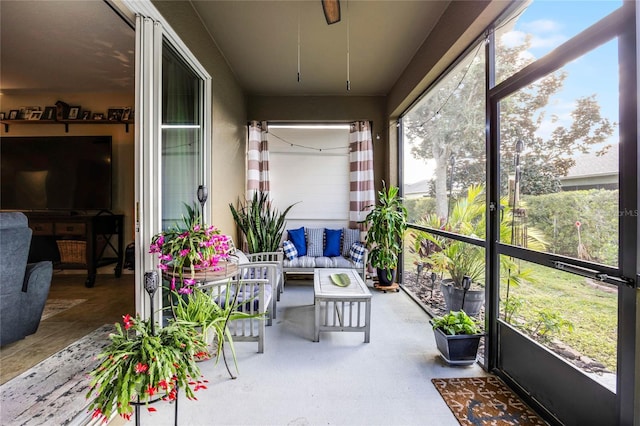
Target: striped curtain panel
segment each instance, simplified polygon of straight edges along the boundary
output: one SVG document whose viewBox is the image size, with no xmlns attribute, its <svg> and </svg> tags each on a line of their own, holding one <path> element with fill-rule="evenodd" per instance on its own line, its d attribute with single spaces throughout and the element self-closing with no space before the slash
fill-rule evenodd
<svg viewBox="0 0 640 426">
<path fill-rule="evenodd" d="M 268 129 L 266 121 L 261 122 L 253 121 L 249 125 L 249 135 L 247 157 L 247 188 L 246 199 L 251 200 L 255 192 L 269 192 L 270 188 L 269 177 L 269 155 L 267 137 Z"/>
<path fill-rule="evenodd" d="M 374 182 L 373 169 L 373 148 L 370 121 L 357 121 L 350 124 L 349 145 L 350 167 L 350 191 L 349 224 L 349 228 L 358 228 L 362 230 L 366 230 L 365 224 L 357 223 L 365 219 L 369 209 L 366 208 L 375 204 Z"/>
</svg>

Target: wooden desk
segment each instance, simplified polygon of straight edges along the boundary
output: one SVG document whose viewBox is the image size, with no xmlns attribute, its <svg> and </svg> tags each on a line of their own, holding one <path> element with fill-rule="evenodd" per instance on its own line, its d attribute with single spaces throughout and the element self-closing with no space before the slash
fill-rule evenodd
<svg viewBox="0 0 640 426">
<path fill-rule="evenodd" d="M 123 244 L 123 228 L 124 216 L 120 214 L 103 213 L 95 215 L 78 215 L 35 213 L 26 212 L 29 222 L 29 226 L 33 232 L 29 261 L 52 260 L 55 266 L 64 269 L 87 269 L 88 276 L 84 284 L 88 287 L 94 287 L 97 268 L 106 265 L 115 263 L 115 277 L 121 277 L 124 253 Z M 68 246 L 76 250 L 76 256 L 70 256 L 64 252 L 61 257 L 61 249 L 65 250 Z M 117 242 L 112 241 L 117 237 Z"/>
</svg>

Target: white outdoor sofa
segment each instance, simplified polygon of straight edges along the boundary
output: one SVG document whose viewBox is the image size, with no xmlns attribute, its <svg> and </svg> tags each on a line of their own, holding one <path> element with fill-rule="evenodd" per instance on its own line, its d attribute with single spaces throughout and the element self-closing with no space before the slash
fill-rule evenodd
<svg viewBox="0 0 640 426">
<path fill-rule="evenodd" d="M 360 239 L 360 230 L 347 228 L 333 229 L 316 227 L 312 228 L 303 227 L 286 231 L 282 245 L 284 254 L 283 271 L 285 282 L 287 274 L 312 274 L 316 268 L 341 268 L 356 269 L 366 283 L 366 268 L 368 252 Z M 303 255 L 299 255 L 300 249 L 304 244 L 305 250 Z M 292 243 L 296 249 L 290 251 Z"/>
</svg>

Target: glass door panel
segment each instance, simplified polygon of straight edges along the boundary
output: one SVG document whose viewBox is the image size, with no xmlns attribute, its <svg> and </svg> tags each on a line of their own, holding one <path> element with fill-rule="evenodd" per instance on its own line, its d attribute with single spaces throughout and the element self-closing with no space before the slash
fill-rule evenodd
<svg viewBox="0 0 640 426">
<path fill-rule="evenodd" d="M 162 225 L 164 230 L 180 221 L 186 213 L 185 204 L 194 207 L 195 211 L 199 211 L 197 203 L 197 187 L 204 182 L 203 171 L 202 134 L 202 81 L 178 55 L 166 41 L 163 46 L 162 84 L 163 88 L 162 95 L 163 102 L 162 117 Z"/>
<path fill-rule="evenodd" d="M 501 237 L 502 243 L 569 257 L 614 267 L 618 266 L 619 195 L 618 114 L 617 89 L 619 85 L 617 67 L 617 40 L 612 40 L 575 61 L 519 90 L 500 102 L 500 182 L 501 196 L 508 207 L 502 210 L 514 231 Z M 595 67 L 599 76 L 592 75 Z"/>
<path fill-rule="evenodd" d="M 506 256 L 500 256 L 503 261 L 508 260 L 513 266 L 512 270 L 501 268 L 500 319 L 525 335 L 556 354 L 604 386 L 612 392 L 616 392 L 617 350 L 617 319 L 618 287 L 585 277 L 524 261 L 511 259 Z M 509 279 L 514 276 L 526 278 L 521 280 Z"/>
</svg>

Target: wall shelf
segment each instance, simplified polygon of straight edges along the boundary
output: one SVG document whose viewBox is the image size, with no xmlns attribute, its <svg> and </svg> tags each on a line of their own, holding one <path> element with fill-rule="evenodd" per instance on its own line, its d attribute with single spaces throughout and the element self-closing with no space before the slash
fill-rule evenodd
<svg viewBox="0 0 640 426">
<path fill-rule="evenodd" d="M 132 120 L 123 121 L 105 120 L 107 119 L 99 120 L 83 120 L 79 119 L 71 120 L 37 120 L 16 119 L 12 120 L 0 120 L 0 121 L 4 126 L 4 132 L 8 133 L 10 125 L 30 125 L 53 124 L 62 124 L 65 128 L 65 133 L 69 133 L 69 124 L 78 125 L 84 125 L 88 124 L 95 125 L 115 125 L 119 124 L 124 125 L 127 133 L 129 132 L 129 125 L 135 122 Z"/>
</svg>

